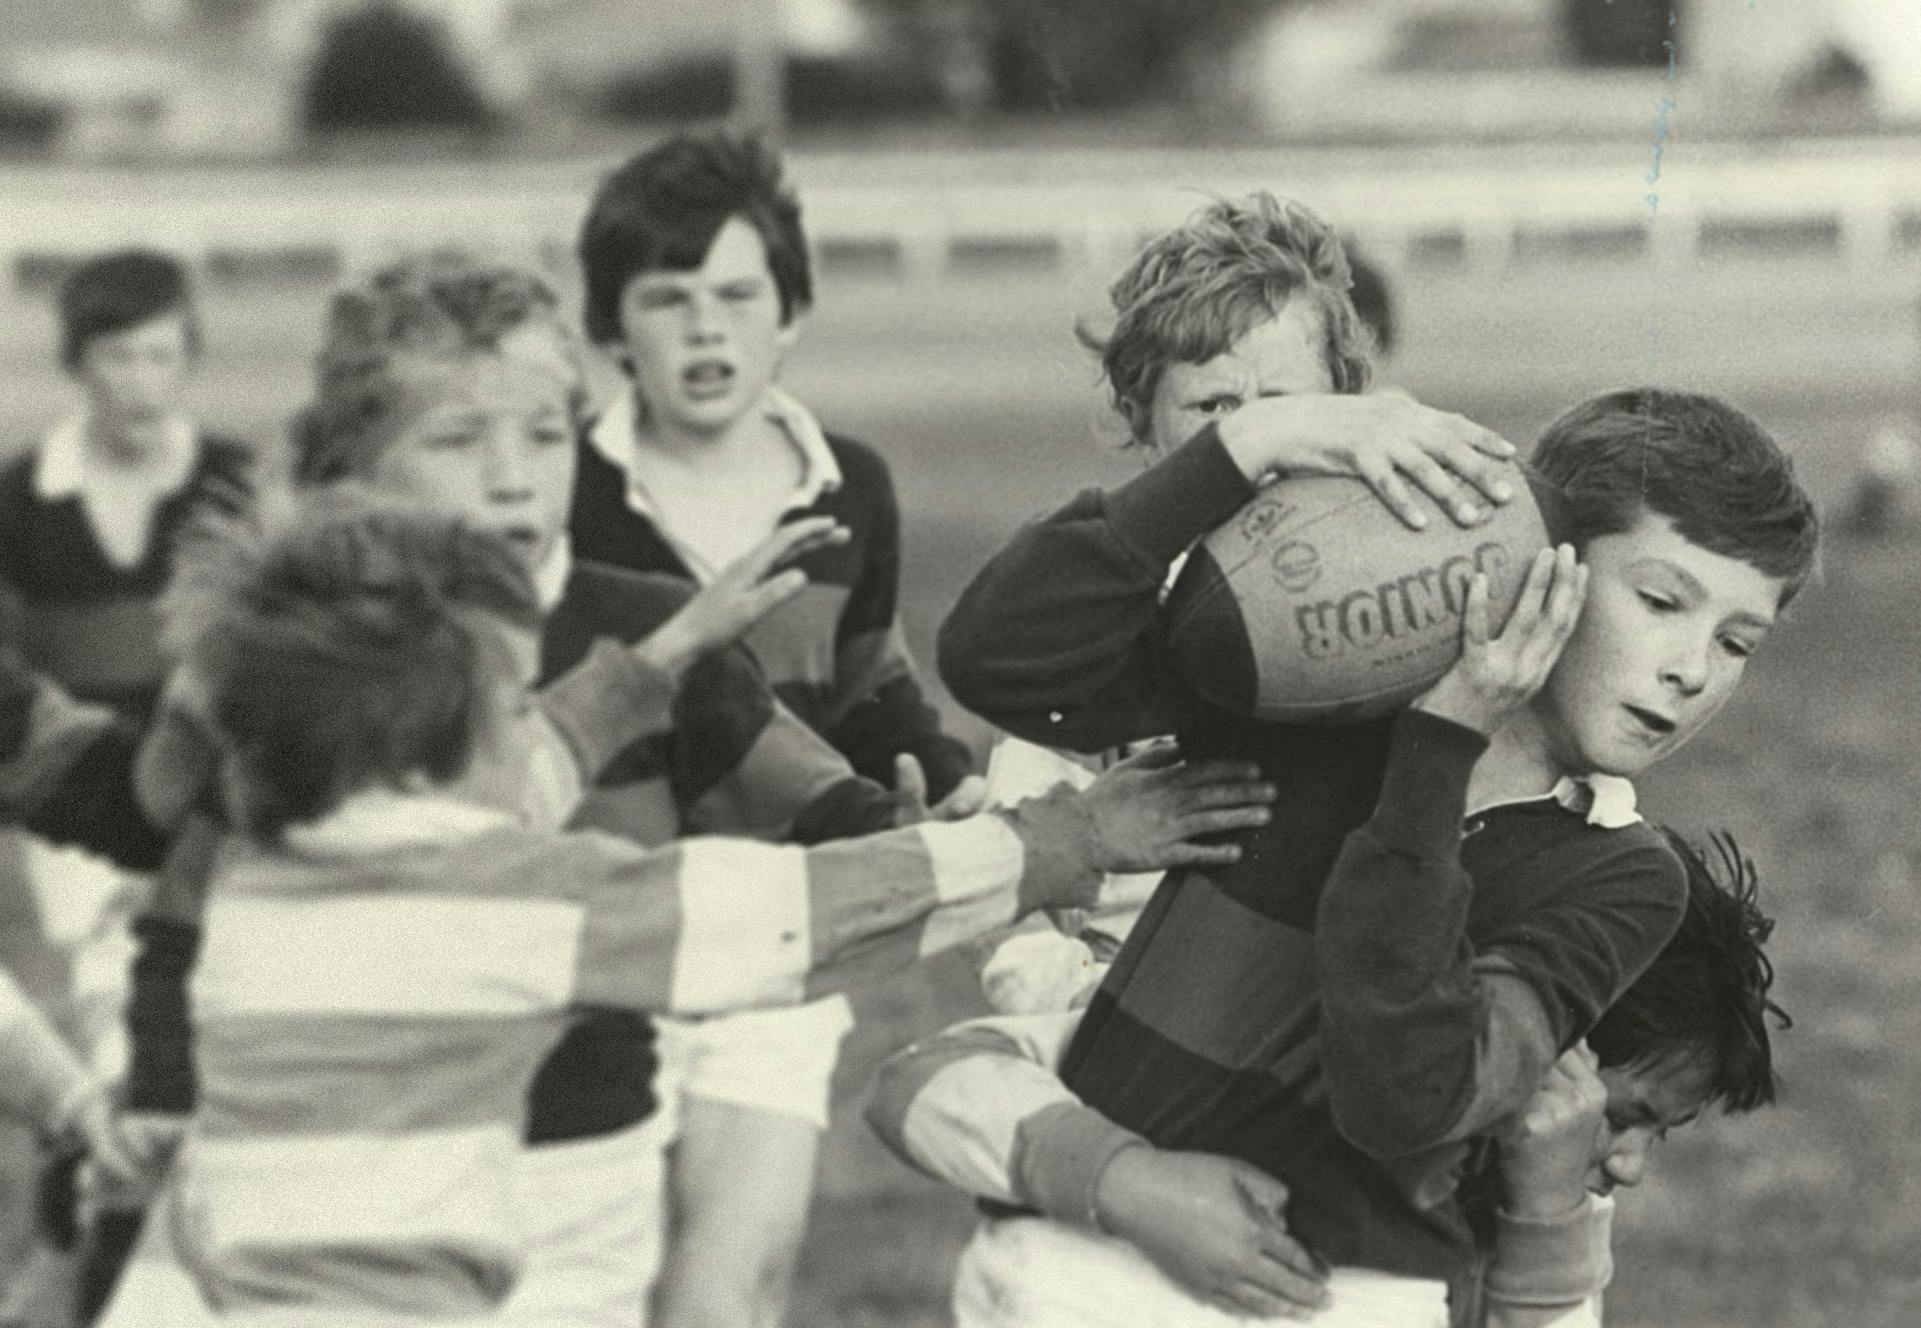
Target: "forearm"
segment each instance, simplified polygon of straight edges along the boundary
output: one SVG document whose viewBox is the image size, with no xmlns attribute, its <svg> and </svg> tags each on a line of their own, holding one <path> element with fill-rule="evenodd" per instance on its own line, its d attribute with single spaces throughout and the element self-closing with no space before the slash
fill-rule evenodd
<svg viewBox="0 0 1921 1328">
<path fill-rule="evenodd" d="M 1170 729 L 1167 674 L 1157 643 L 1159 596 L 1170 565 L 1193 543 L 1227 519 L 1253 496 L 1253 488 L 1210 428 L 1126 485 L 1106 494 L 1084 493 L 1049 518 L 1024 528 L 975 578 L 947 618 L 939 637 L 939 665 L 944 681 L 960 703 L 1010 732 L 1045 745 L 1096 751 Z"/>
<path fill-rule="evenodd" d="M 1038 907 L 1084 903 L 1093 898 L 1101 879 L 1089 815 L 1072 797 L 1056 797 L 956 823 L 932 823 L 808 849 L 725 839 L 687 840 L 659 852 L 627 855 L 625 846 L 601 837 L 581 842 L 613 868 L 583 862 L 581 871 L 606 871 L 589 890 L 596 898 L 580 957 L 579 1001 L 667 1012 L 700 1013 L 795 1003 L 814 985 L 829 989 L 906 967 L 917 959 L 977 938 Z"/>
<path fill-rule="evenodd" d="M 673 727 L 673 707 L 680 688 L 679 676 L 645 661 L 634 649 L 605 638 L 595 642 L 581 662 L 540 690 L 537 700 L 542 714 L 562 742 L 578 784 L 574 798 L 621 754 L 650 735 L 666 733 Z"/>
<path fill-rule="evenodd" d="M 1468 777 L 1486 742 L 1480 735 L 1417 710 L 1397 718 L 1376 813 L 1345 844 L 1321 896 L 1313 943 L 1322 994 L 1322 1051 L 1334 1119 L 1350 1142 L 1376 1157 L 1410 1153 L 1454 1136 L 1477 1102 L 1489 1095 L 1519 1100 L 1539 1082 L 1556 1051 L 1544 1021 L 1528 1022 L 1523 985 L 1518 1013 L 1511 993 L 1484 984 L 1465 932 L 1473 888 L 1458 859 Z"/>
<path fill-rule="evenodd" d="M 883 785 L 892 785 L 897 756 L 911 755 L 923 769 L 929 802 L 939 802 L 963 779 L 974 772 L 972 756 L 965 744 L 943 731 L 939 711 L 927 701 L 906 659 L 900 658 L 882 680 L 861 690 L 827 735 L 859 775 Z"/>
<path fill-rule="evenodd" d="M 135 726 L 104 708 L 75 702 L 51 684 L 18 669 L 10 679 L 5 751 L 0 753 L 0 817 L 54 842 L 88 848 L 131 870 L 153 870 L 166 854 L 167 836 L 148 818 L 136 787 L 135 772 L 141 737 Z"/>
<path fill-rule="evenodd" d="M 756 667 L 711 679 L 705 670 L 675 714 L 676 730 L 671 746 L 675 795 L 690 831 L 810 844 L 884 831 L 898 824 L 899 800 L 879 783 L 856 775 L 846 756 L 773 697 Z"/>
<path fill-rule="evenodd" d="M 1600 1328 L 1599 1299 L 1612 1274 L 1610 1239 L 1613 1204 L 1590 1198 L 1563 1216 L 1545 1220 L 1520 1219 L 1503 1212 L 1496 1216 L 1495 1240 L 1485 1280 L 1486 1328 Z"/>
<path fill-rule="evenodd" d="M 46 1133 L 57 1133 L 70 1121 L 83 1098 L 98 1087 L 89 1072 L 44 1015 L 4 972 L 0 972 L 0 1110 Z"/>
<path fill-rule="evenodd" d="M 1117 1151 L 1144 1142 L 1083 1105 L 1060 1080 L 1054 1066 L 1078 1022 L 1078 1013 L 980 1020 L 957 1026 L 900 1052 L 880 1068 L 867 1111 L 867 1121 L 891 1151 L 914 1167 L 977 1197 L 1029 1208 L 1074 1224 L 1089 1221 L 1100 1176 Z"/>
</svg>

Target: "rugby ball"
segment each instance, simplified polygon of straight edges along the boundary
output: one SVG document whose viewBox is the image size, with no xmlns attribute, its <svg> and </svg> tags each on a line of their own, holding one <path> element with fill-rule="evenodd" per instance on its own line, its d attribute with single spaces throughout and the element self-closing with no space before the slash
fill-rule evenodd
<svg viewBox="0 0 1921 1328">
<path fill-rule="evenodd" d="M 1481 525 L 1463 528 L 1418 490 L 1429 519 L 1425 530 L 1410 530 L 1359 478 L 1300 476 L 1266 485 L 1249 504 L 1192 550 L 1165 602 L 1165 632 L 1175 669 L 1201 697 L 1227 711 L 1264 720 L 1306 724 L 1336 724 L 1380 716 L 1410 701 L 1432 686 L 1460 655 L 1462 607 L 1470 580 L 1479 571 L 1489 575 L 1491 622 L 1504 625 L 1533 558 L 1565 524 L 1551 488 L 1516 464 L 1515 497 Z"/>
</svg>

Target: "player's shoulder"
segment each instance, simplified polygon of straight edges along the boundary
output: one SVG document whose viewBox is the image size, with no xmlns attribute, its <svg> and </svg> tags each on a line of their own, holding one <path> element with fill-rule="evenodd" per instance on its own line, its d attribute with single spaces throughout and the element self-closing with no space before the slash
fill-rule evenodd
<svg viewBox="0 0 1921 1328">
<path fill-rule="evenodd" d="M 837 432 L 826 431 L 822 434 L 842 474 L 843 482 L 849 489 L 875 489 L 883 487 L 891 488 L 891 471 L 883 456 L 875 447 L 865 442 Z"/>
<path fill-rule="evenodd" d="M 1586 824 L 1580 837 L 1583 856 L 1587 857 L 1593 874 L 1606 881 L 1612 897 L 1679 911 L 1685 905 L 1688 889 L 1686 864 L 1665 830 L 1643 818 L 1610 828 Z"/>
</svg>

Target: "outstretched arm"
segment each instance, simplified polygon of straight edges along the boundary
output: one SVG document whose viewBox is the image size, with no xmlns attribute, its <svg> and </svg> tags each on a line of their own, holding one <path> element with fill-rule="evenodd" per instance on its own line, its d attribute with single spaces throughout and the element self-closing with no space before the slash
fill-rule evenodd
<svg viewBox="0 0 1921 1328">
<path fill-rule="evenodd" d="M 690 840 L 650 853 L 601 837 L 581 842 L 600 862 L 581 959 L 581 1002 L 696 1013 L 795 1002 L 812 987 L 838 988 L 981 936 L 1039 908 L 1092 905 L 1105 874 L 1232 858 L 1234 846 L 1190 841 L 1264 821 L 1272 792 L 1242 763 L 1177 764 L 1170 753 L 1155 751 L 1107 771 L 1082 794 L 1062 788 L 1008 810 L 807 848 L 718 839 Z"/>
<path fill-rule="evenodd" d="M 1056 1066 L 1080 1019 L 1077 1011 L 970 1021 L 917 1043 L 891 1058 L 878 1073 L 866 1118 L 891 1151 L 914 1167 L 984 1199 L 1031 1209 L 1065 1223 L 1101 1230 L 1128 1240 L 1195 1296 L 1239 1314 L 1265 1317 L 1320 1305 L 1325 1271 L 1286 1231 L 1284 1186 L 1247 1163 L 1203 1154 L 1163 1152 L 1080 1102 L 1059 1079 Z"/>
</svg>

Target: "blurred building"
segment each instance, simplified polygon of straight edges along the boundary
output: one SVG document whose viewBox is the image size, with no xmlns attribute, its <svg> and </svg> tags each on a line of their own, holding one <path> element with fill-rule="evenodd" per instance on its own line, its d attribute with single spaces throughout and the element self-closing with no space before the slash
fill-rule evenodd
<svg viewBox="0 0 1921 1328">
<path fill-rule="evenodd" d="M 1791 3 L 1740 3 L 1736 0 L 1302 0 L 1279 6 L 1235 62 L 1232 85 L 1261 125 L 1293 136 L 1587 136 L 1645 132 L 1652 105 L 1666 97 L 1696 132 L 1727 134 L 1791 132 L 1808 127 L 1810 109 L 1824 109 L 1828 126 L 1852 109 L 1856 125 L 1921 122 L 1921 0 L 1795 0 Z"/>
</svg>

